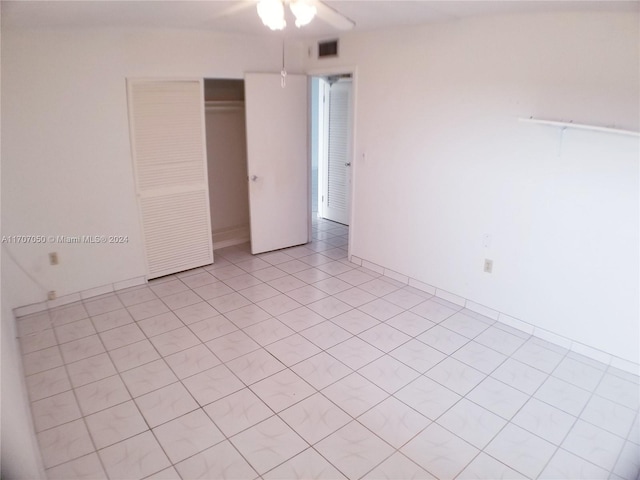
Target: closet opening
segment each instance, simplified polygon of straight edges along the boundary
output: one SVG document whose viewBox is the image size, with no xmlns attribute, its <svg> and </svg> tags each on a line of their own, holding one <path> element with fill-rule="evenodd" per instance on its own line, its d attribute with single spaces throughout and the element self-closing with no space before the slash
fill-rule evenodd
<svg viewBox="0 0 640 480">
<path fill-rule="evenodd" d="M 204 79 L 204 85 L 207 161 L 212 238 L 214 249 L 250 242 L 250 225 L 247 174 L 247 141 L 246 137 L 244 80 L 232 79 Z"/>
</svg>

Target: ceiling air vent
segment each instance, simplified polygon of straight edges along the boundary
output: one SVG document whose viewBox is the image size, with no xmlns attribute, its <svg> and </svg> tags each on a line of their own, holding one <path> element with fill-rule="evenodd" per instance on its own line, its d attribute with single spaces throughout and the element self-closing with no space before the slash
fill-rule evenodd
<svg viewBox="0 0 640 480">
<path fill-rule="evenodd" d="M 328 41 L 322 41 L 318 43 L 318 58 L 333 57 L 338 57 L 338 40 L 330 40 Z"/>
</svg>

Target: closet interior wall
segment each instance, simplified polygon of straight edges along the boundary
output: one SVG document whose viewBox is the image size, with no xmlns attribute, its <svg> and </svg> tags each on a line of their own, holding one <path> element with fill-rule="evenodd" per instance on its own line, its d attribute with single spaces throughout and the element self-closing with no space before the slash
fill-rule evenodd
<svg viewBox="0 0 640 480">
<path fill-rule="evenodd" d="M 214 249 L 246 242 L 250 239 L 247 174 L 245 109 L 244 98 L 244 80 L 204 79 L 208 170 L 212 232 Z"/>
</svg>

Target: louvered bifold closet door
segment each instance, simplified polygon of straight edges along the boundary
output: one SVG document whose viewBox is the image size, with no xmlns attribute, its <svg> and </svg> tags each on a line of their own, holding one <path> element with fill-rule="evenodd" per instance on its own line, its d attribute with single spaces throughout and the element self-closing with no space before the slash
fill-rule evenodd
<svg viewBox="0 0 640 480">
<path fill-rule="evenodd" d="M 349 203 L 349 191 L 348 187 L 350 158 L 350 130 L 351 80 L 341 80 L 330 86 L 329 101 L 329 112 L 327 149 L 328 149 L 326 202 L 327 218 L 348 225 Z"/>
<path fill-rule="evenodd" d="M 213 263 L 213 256 L 206 154 L 203 87 L 202 80 L 147 80 L 129 79 L 128 84 L 129 112 L 136 187 L 139 203 L 148 270 L 148 278 L 154 278 Z"/>
</svg>

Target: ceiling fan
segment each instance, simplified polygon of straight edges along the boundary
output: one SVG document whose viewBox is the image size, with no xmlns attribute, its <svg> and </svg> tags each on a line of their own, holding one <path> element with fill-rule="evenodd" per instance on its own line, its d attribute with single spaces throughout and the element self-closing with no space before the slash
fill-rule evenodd
<svg viewBox="0 0 640 480">
<path fill-rule="evenodd" d="M 286 27 L 285 12 L 287 6 L 295 18 L 295 25 L 299 28 L 310 23 L 316 16 L 328 24 L 339 30 L 347 31 L 351 29 L 355 26 L 355 22 L 350 19 L 320 0 L 245 0 L 235 5 L 226 11 L 223 15 L 229 15 L 244 9 L 255 5 L 258 14 L 264 25 L 273 30 L 282 30 Z"/>
</svg>

